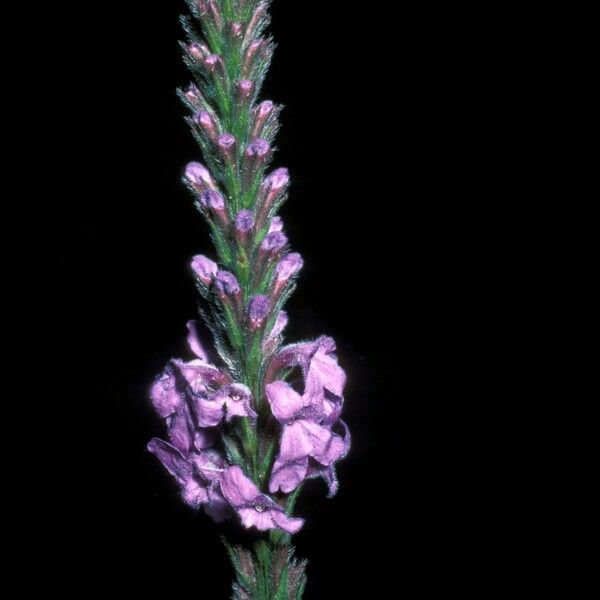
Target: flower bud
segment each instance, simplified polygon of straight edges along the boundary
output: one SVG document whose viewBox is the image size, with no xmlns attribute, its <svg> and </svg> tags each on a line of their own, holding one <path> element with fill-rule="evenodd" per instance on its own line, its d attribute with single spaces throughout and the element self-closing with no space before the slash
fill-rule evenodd
<svg viewBox="0 0 600 600">
<path fill-rule="evenodd" d="M 233 39 L 237 39 L 241 38 L 243 31 L 243 26 L 241 23 L 237 22 L 232 22 L 229 26 L 229 33 L 231 38 Z"/>
<path fill-rule="evenodd" d="M 215 278 L 215 284 L 222 299 L 229 297 L 237 297 L 240 293 L 240 287 L 236 278 L 232 273 L 225 271 L 217 271 Z"/>
<path fill-rule="evenodd" d="M 275 256 L 281 253 L 284 249 L 288 242 L 287 236 L 281 232 L 274 232 L 267 235 L 261 243 L 260 246 L 260 253 L 263 255 Z"/>
<path fill-rule="evenodd" d="M 207 189 L 215 189 L 215 184 L 210 173 L 201 163 L 195 162 L 190 162 L 186 167 L 184 178 L 189 186 L 195 191 L 200 194 Z"/>
<path fill-rule="evenodd" d="M 223 225 L 227 225 L 229 221 L 224 198 L 218 191 L 211 189 L 204 191 L 200 198 L 200 203 L 204 209 L 208 211 L 217 218 Z"/>
<path fill-rule="evenodd" d="M 271 305 L 271 301 L 267 296 L 258 294 L 251 297 L 249 301 L 247 311 L 249 327 L 252 331 L 256 331 L 263 326 L 270 311 Z"/>
<path fill-rule="evenodd" d="M 205 111 L 199 111 L 194 117 L 194 121 L 204 132 L 208 138 L 214 142 L 218 136 L 217 126 L 213 117 L 211 114 Z"/>
<path fill-rule="evenodd" d="M 235 228 L 236 238 L 241 245 L 246 245 L 250 231 L 254 228 L 255 217 L 253 212 L 249 210 L 242 210 L 237 215 L 235 221 Z"/>
<path fill-rule="evenodd" d="M 263 351 L 267 354 L 274 352 L 279 342 L 280 342 L 282 333 L 288 323 L 288 314 L 283 310 L 278 313 L 275 323 L 263 342 Z"/>
<path fill-rule="evenodd" d="M 260 187 L 259 196 L 259 202 L 260 208 L 257 217 L 257 222 L 258 228 L 262 228 L 268 219 L 269 213 L 276 200 L 285 193 L 290 182 L 289 173 L 286 168 L 279 168 L 274 171 L 263 180 Z"/>
<path fill-rule="evenodd" d="M 267 9 L 267 2 L 259 2 L 250 19 L 247 27 L 244 39 L 244 45 L 248 45 L 253 38 L 256 37 L 256 31 L 259 26 L 264 19 Z"/>
<path fill-rule="evenodd" d="M 271 221 L 268 233 L 279 232 L 283 231 L 283 227 L 284 227 L 282 218 L 279 216 L 275 216 Z"/>
<path fill-rule="evenodd" d="M 208 3 L 208 10 L 211 16 L 213 23 L 220 32 L 222 30 L 224 25 L 223 18 L 222 14 L 218 5 L 214 0 L 208 0 L 207 5 Z"/>
<path fill-rule="evenodd" d="M 237 92 L 238 97 L 241 102 L 247 101 L 251 96 L 254 90 L 254 82 L 248 79 L 244 79 L 237 82 L 236 86 Z"/>
<path fill-rule="evenodd" d="M 186 48 L 187 53 L 195 62 L 201 63 L 205 60 L 206 56 L 205 51 L 205 47 L 202 45 L 194 42 L 187 45 Z"/>
<path fill-rule="evenodd" d="M 274 295 L 278 296 L 282 290 L 293 277 L 302 269 L 304 263 L 300 254 L 296 253 L 290 253 L 280 259 L 275 270 L 275 278 Z"/>
<path fill-rule="evenodd" d="M 190 106 L 197 108 L 201 105 L 202 96 L 200 92 L 196 86 L 192 82 L 183 94 L 183 96 Z"/>
<path fill-rule="evenodd" d="M 231 163 L 235 161 L 235 157 L 236 139 L 232 134 L 228 133 L 224 133 L 218 137 L 217 145 L 220 151 L 223 158 L 227 161 Z"/>
<path fill-rule="evenodd" d="M 218 271 L 218 266 L 215 262 L 203 255 L 198 255 L 193 257 L 191 265 L 195 274 L 201 282 L 208 286 L 211 284 Z"/>
<path fill-rule="evenodd" d="M 265 44 L 265 40 L 261 38 L 251 41 L 246 50 L 244 57 L 244 61 L 242 69 L 243 76 L 249 76 L 256 57 L 259 53 Z"/>
<path fill-rule="evenodd" d="M 244 153 L 246 159 L 255 162 L 263 162 L 269 154 L 271 150 L 270 144 L 266 141 L 262 139 L 255 139 L 248 145 Z"/>
<path fill-rule="evenodd" d="M 264 179 L 261 185 L 261 191 L 263 195 L 263 200 L 267 205 L 272 205 L 273 201 L 285 191 L 289 185 L 290 179 L 288 170 L 285 168 L 278 168 Z"/>
<path fill-rule="evenodd" d="M 252 128 L 251 136 L 254 138 L 259 137 L 262 132 L 265 125 L 270 116 L 274 113 L 275 107 L 274 103 L 270 100 L 266 100 L 256 107 L 254 111 L 254 122 Z"/>
<path fill-rule="evenodd" d="M 205 58 L 204 57 L 203 63 L 206 69 L 210 73 L 214 73 L 217 68 L 222 62 L 221 57 L 217 54 L 211 54 Z"/>
</svg>

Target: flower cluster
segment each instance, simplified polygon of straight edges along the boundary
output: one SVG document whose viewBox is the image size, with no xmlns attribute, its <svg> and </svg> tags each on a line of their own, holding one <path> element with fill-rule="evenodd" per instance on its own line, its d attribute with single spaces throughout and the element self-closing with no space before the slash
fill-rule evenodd
<svg viewBox="0 0 600 600">
<path fill-rule="evenodd" d="M 289 318 L 283 307 L 303 266 L 303 257 L 289 249 L 288 238 L 277 212 L 286 199 L 291 177 L 284 167 L 268 172 L 280 109 L 273 102 L 256 100 L 273 51 L 273 42 L 263 34 L 268 24 L 267 0 L 189 0 L 190 8 L 202 31 L 198 34 L 188 19 L 183 20 L 189 41 L 184 44 L 184 57 L 197 81 L 179 95 L 192 113 L 187 120 L 202 150 L 205 164 L 190 162 L 185 169 L 184 181 L 195 198 L 195 205 L 207 221 L 216 250 L 214 259 L 198 254 L 190 263 L 199 290 L 206 302 L 201 314 L 212 335 L 221 366 L 212 363 L 199 337 L 197 321 L 187 323 L 191 360 L 171 359 L 152 387 L 150 395 L 157 414 L 165 421 L 167 440 L 154 438 L 147 447 L 178 482 L 183 500 L 193 508 L 201 508 L 217 522 L 236 515 L 246 528 L 297 533 L 304 521 L 291 515 L 293 502 L 305 479 L 323 477 L 332 496 L 338 488 L 334 465 L 349 452 L 350 436 L 346 424 L 340 419 L 346 375 L 336 359 L 334 341 L 329 337 L 283 346 L 283 333 Z"/>
</svg>

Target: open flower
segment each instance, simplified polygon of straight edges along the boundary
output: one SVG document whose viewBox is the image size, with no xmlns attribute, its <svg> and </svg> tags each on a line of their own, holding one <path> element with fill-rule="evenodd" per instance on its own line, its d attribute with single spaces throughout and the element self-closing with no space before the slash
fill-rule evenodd
<svg viewBox="0 0 600 600">
<path fill-rule="evenodd" d="M 255 527 L 261 531 L 273 529 L 279 529 L 292 534 L 297 533 L 304 523 L 303 519 L 289 517 L 279 505 L 266 495 L 261 493 L 256 485 L 245 475 L 240 467 L 231 465 L 222 475 L 220 479 L 220 487 L 224 496 L 240 517 L 243 524 L 246 528 Z"/>
<path fill-rule="evenodd" d="M 258 414 L 252 409 L 251 402 L 252 397 L 250 389 L 245 385 L 237 383 L 233 383 L 222 387 L 215 392 L 208 396 L 200 396 L 196 398 L 194 404 L 199 426 L 202 427 L 215 427 L 223 421 L 230 422 L 233 417 L 245 417 L 256 418 Z"/>
<path fill-rule="evenodd" d="M 288 345 L 282 348 L 273 358 L 270 363 L 267 377 L 275 380 L 277 373 L 286 368 L 300 367 L 305 381 L 306 392 L 317 402 L 327 391 L 327 397 L 342 399 L 346 378 L 345 371 L 339 366 L 335 353 L 335 341 L 327 336 L 321 336 L 317 340 Z"/>
<path fill-rule="evenodd" d="M 157 457 L 170 474 L 175 478 L 181 488 L 181 495 L 184 502 L 196 510 L 202 506 L 207 514 L 216 521 L 220 522 L 232 515 L 228 504 L 220 490 L 218 483 L 226 463 L 216 451 L 210 450 L 187 455 L 175 446 L 157 438 L 153 438 L 148 445 L 148 450 Z"/>
<path fill-rule="evenodd" d="M 274 416 L 282 425 L 282 432 L 279 453 L 274 464 L 269 489 L 272 493 L 280 490 L 287 494 L 292 491 L 308 476 L 309 458 L 314 460 L 323 467 L 329 467 L 347 452 L 346 440 L 331 430 L 330 426 L 322 424 L 325 414 L 323 403 L 309 394 L 300 395 L 285 381 L 276 381 L 266 385 L 266 394 Z"/>
</svg>

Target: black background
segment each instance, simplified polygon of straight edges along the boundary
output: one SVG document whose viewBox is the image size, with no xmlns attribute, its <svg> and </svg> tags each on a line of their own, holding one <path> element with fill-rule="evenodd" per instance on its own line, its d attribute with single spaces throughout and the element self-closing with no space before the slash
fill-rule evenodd
<svg viewBox="0 0 600 600">
<path fill-rule="evenodd" d="M 291 199 L 282 211 L 290 241 L 306 260 L 298 291 L 289 304 L 291 341 L 327 333 L 337 339 L 340 359 L 349 376 L 344 416 L 353 431 L 353 450 L 339 469 L 341 488 L 336 499 L 326 500 L 323 485 L 315 481 L 301 499 L 298 512 L 308 520 L 297 540 L 298 555 L 310 559 L 307 600 L 349 596 L 417 598 L 439 593 L 483 597 L 519 575 L 525 564 L 520 551 L 504 551 L 518 492 L 503 485 L 519 432 L 504 430 L 504 420 L 517 414 L 504 380 L 522 366 L 512 355 L 514 306 L 520 302 L 515 273 L 506 273 L 525 227 L 527 199 L 533 192 L 545 142 L 539 80 L 547 61 L 535 27 L 521 14 L 424 10 L 371 5 L 329 11 L 307 3 L 274 0 L 272 30 L 279 46 L 263 95 L 286 105 L 276 164 L 289 167 L 293 180 Z M 210 598 L 227 598 L 231 572 L 219 540 L 220 528 L 182 506 L 171 481 L 144 446 L 161 428 L 146 400 L 149 383 L 170 357 L 184 354 L 184 322 L 195 315 L 196 296 L 187 263 L 194 253 L 210 251 L 207 231 L 179 180 L 184 164 L 199 157 L 174 92 L 189 79 L 180 59 L 178 17 L 184 3 L 103 3 L 48 17 L 51 32 L 44 46 L 52 63 L 40 72 L 38 51 L 30 59 L 37 76 L 49 75 L 42 111 L 37 96 L 25 97 L 44 159 L 37 172 L 47 181 L 45 197 L 59 231 L 43 247 L 59 272 L 50 289 L 60 294 L 55 321 L 69 339 L 69 358 L 60 370 L 61 392 L 73 399 L 64 421 L 78 442 L 78 467 L 68 471 L 62 526 L 78 529 L 71 569 L 84 574 L 95 590 Z"/>
</svg>

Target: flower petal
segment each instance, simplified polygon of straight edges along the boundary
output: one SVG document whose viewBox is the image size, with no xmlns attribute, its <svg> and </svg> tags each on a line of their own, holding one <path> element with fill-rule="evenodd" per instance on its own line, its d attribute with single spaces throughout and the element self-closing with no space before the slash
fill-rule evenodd
<svg viewBox="0 0 600 600">
<path fill-rule="evenodd" d="M 204 396 L 200 396 L 195 399 L 194 405 L 199 427 L 204 428 L 215 427 L 220 424 L 224 417 L 224 405 Z"/>
<path fill-rule="evenodd" d="M 188 331 L 187 341 L 190 348 L 195 355 L 204 362 L 208 363 L 208 358 L 207 354 L 200 341 L 198 330 L 198 322 L 195 320 L 191 320 L 186 323 L 186 327 Z"/>
<path fill-rule="evenodd" d="M 339 365 L 336 357 L 332 353 L 335 348 L 334 341 L 330 338 L 320 338 L 320 343 L 319 347 L 310 360 L 308 369 L 305 375 L 307 387 L 313 387 L 316 382 L 336 396 L 342 396 L 344 387 L 346 382 L 346 375 L 343 369 Z"/>
<path fill-rule="evenodd" d="M 276 526 L 280 529 L 290 534 L 295 534 L 301 529 L 304 524 L 304 519 L 300 518 L 296 518 L 290 517 L 282 511 L 277 511 L 272 513 L 273 520 Z"/>
<path fill-rule="evenodd" d="M 153 438 L 147 445 L 148 451 L 155 455 L 160 461 L 169 473 L 183 486 L 192 476 L 192 465 L 182 454 L 179 450 L 167 442 L 158 438 Z"/>
<path fill-rule="evenodd" d="M 150 391 L 150 397 L 156 411 L 160 417 L 166 418 L 173 414 L 183 402 L 183 395 L 177 388 L 177 381 L 173 369 L 168 365 L 163 372 L 154 382 Z"/>
<path fill-rule="evenodd" d="M 308 457 L 303 457 L 288 461 L 283 460 L 279 456 L 275 461 L 273 467 L 269 487 L 269 492 L 274 493 L 280 490 L 284 493 L 291 493 L 306 478 L 308 470 Z"/>
<path fill-rule="evenodd" d="M 220 483 L 223 494 L 230 504 L 235 508 L 241 507 L 252 503 L 255 499 L 261 495 L 256 485 L 245 475 L 240 467 L 236 466 L 231 466 L 223 474 Z"/>
<path fill-rule="evenodd" d="M 205 450 L 192 456 L 191 460 L 195 467 L 198 474 L 205 480 L 213 482 L 219 480 L 227 465 L 225 460 L 221 454 L 215 450 Z"/>
<path fill-rule="evenodd" d="M 245 385 L 238 383 L 234 383 L 223 387 L 214 394 L 211 399 L 217 403 L 225 407 L 226 413 L 226 419 L 229 423 L 233 417 L 244 417 L 257 418 L 257 413 L 252 409 L 251 404 L 252 395 L 250 389 Z"/>
<path fill-rule="evenodd" d="M 207 429 L 197 429 L 194 434 L 194 446 L 197 451 L 201 451 L 205 449 L 210 448 L 214 445 L 216 438 L 216 431 L 211 428 Z"/>
<path fill-rule="evenodd" d="M 213 365 L 200 359 L 196 359 L 188 362 L 183 361 L 179 359 L 172 359 L 171 363 L 181 374 L 194 393 L 202 393 L 212 386 L 222 385 L 227 383 L 227 376 Z"/>
<path fill-rule="evenodd" d="M 204 507 L 204 512 L 216 522 L 219 523 L 231 517 L 233 513 L 229 504 L 217 486 L 211 486 L 208 491 L 208 500 Z"/>
<path fill-rule="evenodd" d="M 271 406 L 273 414 L 278 421 L 285 421 L 290 419 L 297 415 L 301 409 L 307 406 L 307 401 L 294 390 L 290 385 L 283 381 L 278 380 L 266 385 L 266 392 L 267 398 Z"/>
<path fill-rule="evenodd" d="M 182 404 L 174 415 L 169 418 L 168 423 L 169 436 L 172 444 L 185 455 L 190 451 L 193 445 L 194 437 L 194 427 L 187 404 Z"/>
</svg>

